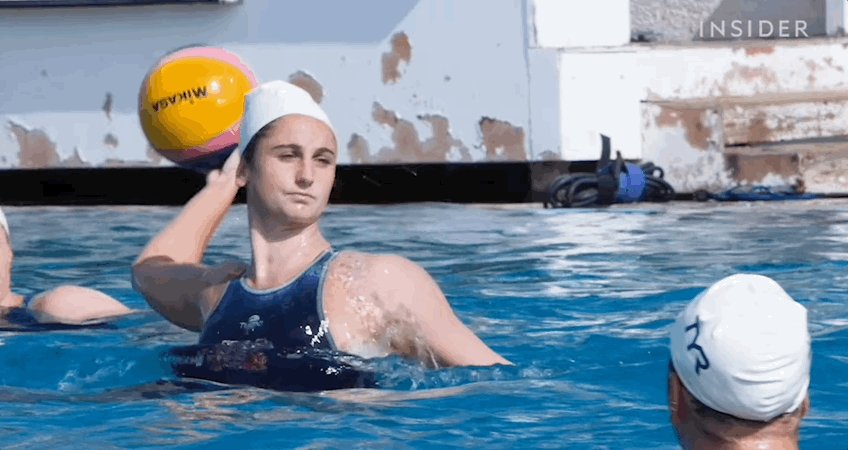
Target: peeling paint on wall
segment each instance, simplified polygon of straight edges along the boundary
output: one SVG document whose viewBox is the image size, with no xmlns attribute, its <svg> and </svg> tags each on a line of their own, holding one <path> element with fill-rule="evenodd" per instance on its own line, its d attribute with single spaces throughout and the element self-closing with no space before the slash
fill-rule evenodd
<svg viewBox="0 0 848 450">
<path fill-rule="evenodd" d="M 60 157 L 56 150 L 56 144 L 48 137 L 46 133 L 40 130 L 30 130 L 16 123 L 9 121 L 9 126 L 19 145 L 19 167 L 24 168 L 34 168 L 51 167 L 57 165 L 60 161 Z"/>
<path fill-rule="evenodd" d="M 392 141 L 395 148 L 381 148 L 376 158 L 382 162 L 420 161 L 421 148 L 418 134 L 413 124 L 407 120 L 399 119 L 395 113 L 382 107 L 378 102 L 374 102 L 372 112 L 373 119 L 378 123 L 392 129 Z"/>
<path fill-rule="evenodd" d="M 712 130 L 707 125 L 705 110 L 701 109 L 682 109 L 667 107 L 661 107 L 661 111 L 656 120 L 657 127 L 681 127 L 685 129 L 685 136 L 690 145 L 696 149 L 705 150 L 709 149 L 709 141 L 712 134 Z"/>
<path fill-rule="evenodd" d="M 751 121 L 750 125 L 747 128 L 747 138 L 746 143 L 761 143 L 769 140 L 770 132 L 769 128 L 766 124 L 766 119 L 765 115 L 761 113 Z"/>
<path fill-rule="evenodd" d="M 104 143 L 107 147 L 116 148 L 118 147 L 119 143 L 119 142 L 116 136 L 115 136 L 111 133 L 107 133 L 104 137 Z"/>
<path fill-rule="evenodd" d="M 558 154 L 550 150 L 545 150 L 538 155 L 538 159 L 545 161 L 553 161 L 560 160 L 561 156 Z"/>
<path fill-rule="evenodd" d="M 715 192 L 732 187 L 734 182 L 722 150 L 724 140 L 720 114 L 717 110 L 707 107 L 697 108 L 690 105 L 671 105 L 646 102 L 642 104 L 643 112 L 642 126 L 643 132 L 643 160 L 650 161 L 663 168 L 666 180 L 680 193 L 689 193 L 702 189 Z M 681 110 L 685 112 L 682 116 L 675 113 Z M 705 137 L 700 133 L 711 132 Z"/>
<path fill-rule="evenodd" d="M 364 137 L 358 134 L 353 133 L 347 145 L 348 152 L 351 163 L 357 164 L 370 163 L 370 154 L 368 142 Z"/>
<path fill-rule="evenodd" d="M 391 43 L 391 50 L 382 55 L 382 80 L 384 84 L 389 84 L 396 83 L 401 77 L 401 73 L 400 66 L 401 62 L 409 65 L 411 58 L 411 45 L 408 36 L 403 32 L 398 32 L 392 36 Z"/>
<path fill-rule="evenodd" d="M 320 103 L 322 102 L 324 95 L 324 90 L 322 85 L 311 75 L 303 71 L 298 71 L 289 76 L 289 82 L 303 89 L 308 92 L 315 102 Z"/>
<path fill-rule="evenodd" d="M 736 82 L 741 82 L 747 84 L 759 84 L 762 86 L 776 85 L 778 81 L 775 71 L 763 65 L 755 67 L 743 65 L 735 62 L 731 64 L 732 69 L 725 74 L 720 91 L 723 95 L 727 95 L 727 89 L 725 85 Z"/>
<path fill-rule="evenodd" d="M 0 87 L 0 103 L 7 105 L 0 115 L 0 127 L 5 129 L 9 120 L 46 132 L 60 160 L 67 157 L 74 165 L 74 147 L 94 167 L 125 165 L 170 165 L 168 160 L 149 150 L 139 123 L 137 106 L 139 83 L 161 54 L 195 44 L 221 46 L 238 55 L 261 81 L 281 77 L 308 91 L 333 118 L 340 135 L 340 164 L 364 160 L 379 163 L 421 161 L 486 161 L 477 121 L 483 116 L 496 117 L 524 127 L 525 140 L 529 140 L 529 80 L 527 76 L 525 3 L 519 2 L 492 2 L 473 0 L 452 4 L 447 15 L 441 2 L 401 1 L 389 7 L 353 7 L 348 0 L 330 0 L 323 9 L 366 12 L 367 20 L 346 21 L 341 29 L 326 26 L 309 1 L 287 6 L 281 2 L 246 2 L 241 9 L 221 12 L 220 28 L 203 40 L 197 36 L 209 30 L 208 21 L 187 10 L 175 12 L 180 19 L 155 25 L 156 32 L 139 41 L 120 40 L 141 10 L 74 8 L 75 21 L 57 21 L 64 13 L 52 10 L 37 14 L 2 15 L 3 34 L 20 38 L 8 42 L 10 51 L 26 55 L 30 63 L 7 68 L 7 82 Z M 293 13 L 302 18 L 294 28 L 250 27 L 247 23 Z M 22 167 L 18 160 L 19 145 L 8 131 L 0 140 L 0 157 L 6 157 L 10 168 Z M 369 111 L 377 99 L 400 119 L 385 127 L 376 125 Z M 51 37 L 63 46 L 29 46 L 23 44 L 44 40 L 37 30 L 51 26 Z M 85 54 L 67 54 L 67 48 L 85 42 L 94 44 Z M 90 42 L 78 33 L 79 23 L 85 23 L 98 38 Z M 555 58 L 551 56 L 548 86 L 557 83 Z M 354 155 L 349 156 L 344 146 L 354 133 L 363 139 L 353 141 Z M 488 20 L 475 21 L 483 7 Z M 547 135 L 554 137 L 559 131 L 558 122 Z M 543 148 L 557 150 L 559 141 Z M 550 107 L 558 104 L 551 95 Z M 417 62 L 411 66 L 413 52 Z"/>
<path fill-rule="evenodd" d="M 430 124 L 432 131 L 432 137 L 423 143 L 423 153 L 428 154 L 441 156 L 445 160 L 468 162 L 472 159 L 468 148 L 464 145 L 462 141 L 453 137 L 450 131 L 450 125 L 448 119 L 442 116 L 430 114 L 419 116 L 419 119 Z M 452 150 L 456 152 L 455 156 L 451 157 Z"/>
<path fill-rule="evenodd" d="M 767 178 L 784 180 L 782 182 L 792 184 L 800 175 L 798 154 L 755 155 L 727 154 L 726 156 L 727 165 L 734 179 L 743 184 L 754 184 L 763 183 Z"/>
<path fill-rule="evenodd" d="M 461 161 L 471 161 L 471 156 L 469 150 L 462 142 L 451 135 L 449 122 L 447 118 L 439 115 L 419 115 L 418 119 L 429 124 L 432 130 L 432 137 L 422 142 L 415 126 L 412 122 L 398 118 L 394 112 L 386 109 L 378 102 L 374 102 L 372 112 L 373 121 L 393 129 L 392 136 L 393 148 L 382 147 L 377 155 L 364 155 L 368 151 L 367 144 L 363 146 L 361 141 L 354 142 L 357 155 L 362 161 L 397 162 L 428 162 Z"/>
<path fill-rule="evenodd" d="M 112 110 L 113 100 L 112 94 L 109 92 L 107 92 L 106 95 L 102 109 L 110 121 L 112 120 L 111 114 Z"/>
<path fill-rule="evenodd" d="M 755 99 L 739 99 L 723 107 L 723 120 L 726 145 L 734 145 L 771 142 L 781 142 L 804 139 L 843 138 L 848 134 L 844 125 L 848 119 L 848 93 L 806 93 L 778 96 L 759 96 Z"/>
<path fill-rule="evenodd" d="M 78 168 L 83 167 L 90 167 L 90 164 L 82 159 L 82 158 L 77 147 L 75 147 L 73 154 L 69 157 L 62 161 L 61 165 L 64 167 Z"/>
<path fill-rule="evenodd" d="M 525 147 L 525 133 L 523 128 L 514 126 L 508 122 L 487 117 L 483 117 L 479 122 L 479 127 L 482 134 L 488 160 L 498 161 L 509 160 L 513 161 L 522 160 L 527 160 L 527 153 Z"/>
<path fill-rule="evenodd" d="M 848 151 L 844 146 L 827 148 L 819 148 L 814 151 L 806 152 L 801 155 L 801 170 L 806 188 L 812 192 L 845 192 L 848 185 Z"/>
<path fill-rule="evenodd" d="M 774 46 L 764 46 L 762 47 L 746 47 L 745 52 L 746 56 L 768 55 L 774 52 Z"/>
<path fill-rule="evenodd" d="M 823 59 L 823 60 L 827 66 L 832 68 L 840 72 L 844 72 L 845 71 L 843 66 L 838 66 L 834 64 L 833 59 L 833 58 L 829 56 L 824 58 Z"/>
</svg>

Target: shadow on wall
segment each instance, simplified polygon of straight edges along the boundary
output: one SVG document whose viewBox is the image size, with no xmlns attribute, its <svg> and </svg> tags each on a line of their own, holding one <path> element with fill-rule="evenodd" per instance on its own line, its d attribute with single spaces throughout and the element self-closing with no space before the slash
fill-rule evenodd
<svg viewBox="0 0 848 450">
<path fill-rule="evenodd" d="M 91 44 L 103 37 L 128 43 L 143 39 L 149 39 L 155 42 L 163 38 L 186 37 L 201 41 L 237 41 L 242 44 L 261 44 L 344 43 L 351 44 L 378 43 L 386 39 L 394 28 L 416 7 L 420 0 L 357 0 L 313 0 L 307 1 L 285 0 L 250 0 L 234 5 L 210 5 L 198 4 L 176 5 L 155 5 L 124 7 L 83 7 L 4 9 L 0 19 L 0 37 L 10 33 L 20 40 L 22 30 L 48 30 L 60 27 L 64 38 Z M 4 38 L 2 47 L 22 47 L 21 43 L 10 42 Z M 38 35 L 40 45 L 35 48 L 45 46 L 44 35 Z M 116 36 L 115 26 L 120 26 L 120 36 Z"/>
<path fill-rule="evenodd" d="M 226 47 L 232 45 L 282 49 L 313 44 L 316 48 L 338 46 L 377 45 L 388 40 L 396 28 L 415 10 L 420 0 L 309 0 L 249 0 L 237 5 L 210 5 L 202 4 L 117 7 L 87 7 L 4 9 L 0 17 L 0 67 L 5 68 L 0 93 L 0 114 L 8 113 L 11 105 L 14 113 L 84 111 L 104 102 L 104 96 L 118 99 L 112 112 L 129 112 L 135 108 L 134 98 L 143 76 L 155 61 L 168 52 L 192 43 Z M 293 76 L 303 84 L 310 85 L 311 81 L 300 75 Z M 96 94 L 91 93 L 92 80 L 99 80 Z M 310 91 L 315 95 L 324 95 L 316 89 Z"/>
<path fill-rule="evenodd" d="M 826 35 L 826 0 L 723 0 L 707 19 L 699 23 L 699 27 L 692 40 L 767 39 L 798 39 Z"/>
<path fill-rule="evenodd" d="M 826 36 L 826 0 L 630 0 L 632 41 L 651 41 L 671 43 L 681 43 L 699 41 L 757 39 L 779 39 Z"/>
</svg>

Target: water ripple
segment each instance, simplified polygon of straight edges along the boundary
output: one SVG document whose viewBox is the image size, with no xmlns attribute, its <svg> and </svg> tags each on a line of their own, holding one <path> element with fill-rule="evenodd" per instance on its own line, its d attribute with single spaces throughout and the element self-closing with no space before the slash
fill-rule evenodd
<svg viewBox="0 0 848 450">
<path fill-rule="evenodd" d="M 333 206 L 322 222 L 323 230 L 339 249 L 399 253 L 426 267 L 439 283 L 462 320 L 487 343 L 518 365 L 513 368 L 468 368 L 431 371 L 395 358 L 370 362 L 382 372 L 385 389 L 299 394 L 206 385 L 175 385 L 162 354 L 170 347 L 194 342 L 196 335 L 171 325 L 152 312 L 129 285 L 129 266 L 149 238 L 176 215 L 178 209 L 149 207 L 83 208 L 7 208 L 16 254 L 14 270 L 15 289 L 25 294 L 66 282 L 98 288 L 147 313 L 118 322 L 116 329 L 0 334 L 0 439 L 6 448 L 52 447 L 148 448 L 176 445 L 193 447 L 390 448 L 466 447 L 505 448 L 677 448 L 666 412 L 667 329 L 685 303 L 718 278 L 740 271 L 772 276 L 808 309 L 815 356 L 811 389 L 813 408 L 802 432 L 803 447 L 826 448 L 847 440 L 845 405 L 848 401 L 848 257 L 848 201 L 776 204 L 680 204 L 615 207 L 602 210 L 545 210 L 537 207 L 463 206 L 457 205 Z M 238 204 L 231 211 L 210 245 L 207 261 L 250 258 L 245 207 Z"/>
</svg>

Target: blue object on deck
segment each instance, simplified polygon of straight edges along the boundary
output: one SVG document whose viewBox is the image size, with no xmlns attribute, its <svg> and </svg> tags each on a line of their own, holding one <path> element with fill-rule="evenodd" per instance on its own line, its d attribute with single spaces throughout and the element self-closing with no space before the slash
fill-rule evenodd
<svg viewBox="0 0 848 450">
<path fill-rule="evenodd" d="M 631 163 L 625 163 L 625 169 L 620 176 L 619 181 L 619 187 L 616 198 L 617 203 L 630 203 L 640 201 L 644 199 L 646 184 L 646 175 L 638 165 Z"/>
<path fill-rule="evenodd" d="M 602 135 L 602 152 L 595 173 L 578 173 L 561 175 L 552 182 L 548 189 L 548 200 L 543 203 L 545 207 L 563 208 L 570 207 L 588 207 L 607 206 L 615 203 L 662 202 L 673 200 L 675 193 L 671 185 L 663 179 L 664 171 L 650 162 L 639 165 L 624 161 L 620 152 L 616 152 L 616 159 L 611 159 L 611 145 L 609 137 Z"/>
<path fill-rule="evenodd" d="M 755 186 L 739 186 L 717 194 L 709 193 L 705 191 L 700 191 L 695 193 L 695 199 L 703 201 L 709 200 L 724 201 L 776 201 L 799 200 L 805 200 L 821 198 L 821 195 L 799 192 L 795 187 L 772 187 L 757 185 Z"/>
</svg>

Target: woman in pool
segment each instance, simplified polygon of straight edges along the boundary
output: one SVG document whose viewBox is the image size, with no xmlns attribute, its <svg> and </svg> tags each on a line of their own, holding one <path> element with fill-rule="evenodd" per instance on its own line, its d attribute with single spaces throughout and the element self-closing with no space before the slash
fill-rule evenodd
<svg viewBox="0 0 848 450">
<path fill-rule="evenodd" d="M 115 299 L 99 291 L 78 286 L 63 285 L 37 295 L 26 297 L 13 293 L 11 289 L 11 274 L 14 255 L 11 244 L 11 236 L 8 223 L 2 209 L 0 209 L 0 321 L 22 325 L 46 324 L 83 325 L 102 322 L 108 319 L 134 312 Z"/>
<path fill-rule="evenodd" d="M 161 315 L 181 327 L 200 332 L 199 343 L 213 345 L 237 341 L 260 342 L 291 352 L 309 349 L 338 351 L 366 358 L 394 355 L 415 359 L 431 367 L 511 364 L 492 350 L 458 319 L 437 283 L 422 267 L 401 256 L 338 251 L 322 236 L 318 222 L 328 203 L 335 177 L 338 142 L 327 116 L 305 91 L 281 80 L 262 85 L 247 96 L 241 131 L 241 143 L 221 169 L 208 174 L 207 183 L 172 222 L 149 242 L 133 266 L 134 286 Z M 212 267 L 202 265 L 203 254 L 241 186 L 246 188 L 252 264 L 230 263 Z"/>
</svg>

